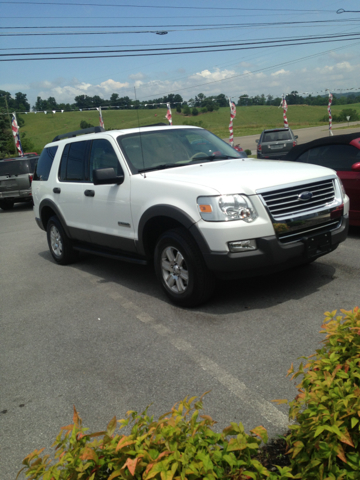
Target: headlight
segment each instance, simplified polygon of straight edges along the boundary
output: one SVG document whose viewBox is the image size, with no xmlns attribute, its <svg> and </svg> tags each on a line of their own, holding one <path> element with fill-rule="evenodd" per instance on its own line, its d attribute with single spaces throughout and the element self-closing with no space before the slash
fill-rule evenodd
<svg viewBox="0 0 360 480">
<path fill-rule="evenodd" d="M 242 195 L 235 194 L 233 195 L 227 195 L 211 197 L 199 197 L 197 202 L 202 219 L 206 221 L 216 221 L 214 222 L 226 221 L 243 220 L 249 223 L 253 222 L 257 217 L 257 213 L 249 198 Z"/>
<path fill-rule="evenodd" d="M 342 200 L 344 201 L 346 194 L 346 192 L 343 184 L 340 178 L 338 177 L 337 176 L 338 183 L 339 181 L 340 188 L 342 195 Z"/>
</svg>

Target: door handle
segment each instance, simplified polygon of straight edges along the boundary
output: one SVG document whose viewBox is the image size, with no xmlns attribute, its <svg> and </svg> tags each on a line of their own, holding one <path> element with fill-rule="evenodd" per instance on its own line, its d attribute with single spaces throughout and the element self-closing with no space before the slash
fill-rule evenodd
<svg viewBox="0 0 360 480">
<path fill-rule="evenodd" d="M 53 188 L 53 192 L 57 194 L 60 194 L 61 193 L 61 189 L 56 187 L 57 188 Z"/>
<path fill-rule="evenodd" d="M 94 197 L 95 195 L 95 191 L 93 190 L 85 190 L 84 193 L 84 195 L 90 197 Z"/>
</svg>

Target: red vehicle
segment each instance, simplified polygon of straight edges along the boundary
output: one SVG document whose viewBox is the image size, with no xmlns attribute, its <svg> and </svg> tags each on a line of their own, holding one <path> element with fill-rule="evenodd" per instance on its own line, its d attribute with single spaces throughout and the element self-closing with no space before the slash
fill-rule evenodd
<svg viewBox="0 0 360 480">
<path fill-rule="evenodd" d="M 293 147 L 290 151 L 282 160 L 293 161 L 314 164 L 324 166 L 335 170 L 342 181 L 346 192 L 350 199 L 350 225 L 360 226 L 360 132 L 355 133 L 321 138 Z"/>
</svg>

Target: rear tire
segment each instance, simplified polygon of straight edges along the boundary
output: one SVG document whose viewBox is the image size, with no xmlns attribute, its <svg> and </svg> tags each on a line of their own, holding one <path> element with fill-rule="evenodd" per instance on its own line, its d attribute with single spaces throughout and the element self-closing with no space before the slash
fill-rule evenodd
<svg viewBox="0 0 360 480">
<path fill-rule="evenodd" d="M 49 220 L 47 224 L 47 238 L 50 252 L 52 256 L 57 263 L 61 265 L 66 265 L 72 263 L 76 261 L 78 257 L 78 252 L 74 250 L 69 239 L 66 234 L 57 216 L 52 216 Z"/>
<path fill-rule="evenodd" d="M 158 279 L 164 291 L 171 301 L 181 307 L 193 307 L 201 304 L 207 301 L 211 296 L 215 287 L 215 279 L 212 273 L 207 269 L 201 253 L 196 243 L 187 231 L 181 227 L 164 233 L 159 239 L 155 248 L 154 261 L 155 271 Z"/>
<path fill-rule="evenodd" d="M 5 211 L 6 210 L 11 210 L 13 208 L 14 204 L 14 202 L 9 200 L 4 200 L 0 201 L 0 208 Z"/>
</svg>

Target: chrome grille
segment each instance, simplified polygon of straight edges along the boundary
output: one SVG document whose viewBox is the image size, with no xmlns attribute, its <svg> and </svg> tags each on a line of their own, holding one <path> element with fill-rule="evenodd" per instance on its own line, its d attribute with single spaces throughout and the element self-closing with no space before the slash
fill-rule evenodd
<svg viewBox="0 0 360 480">
<path fill-rule="evenodd" d="M 281 189 L 260 193 L 273 218 L 277 220 L 303 213 L 309 213 L 333 203 L 335 199 L 335 194 L 334 181 L 330 179 L 319 181 Z M 299 195 L 305 192 L 312 192 L 312 199 L 305 201 L 300 200 Z"/>
</svg>

